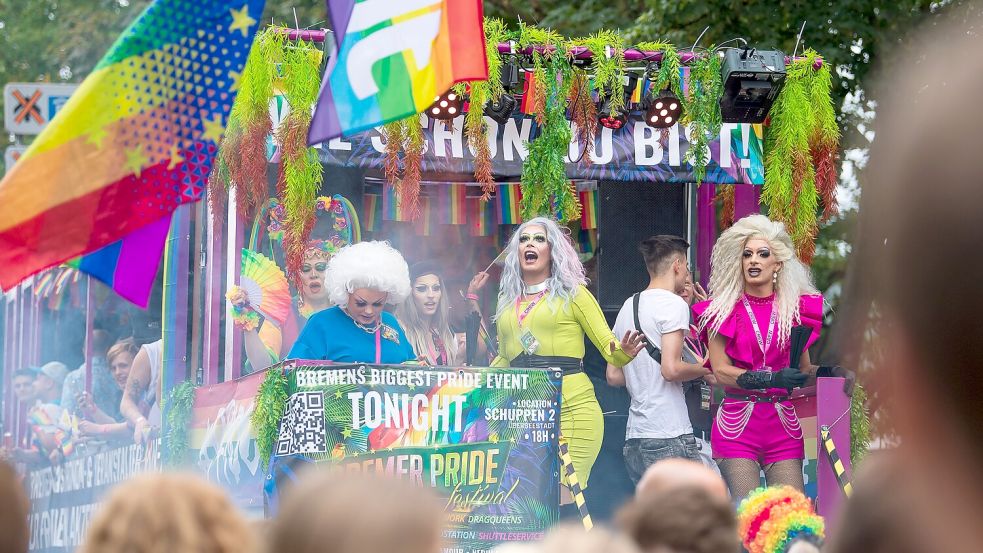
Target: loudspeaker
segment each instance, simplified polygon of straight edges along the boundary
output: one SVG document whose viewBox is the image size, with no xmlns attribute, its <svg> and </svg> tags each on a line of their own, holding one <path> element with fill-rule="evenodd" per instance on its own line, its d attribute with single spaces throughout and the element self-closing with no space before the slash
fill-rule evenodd
<svg viewBox="0 0 983 553">
<path fill-rule="evenodd" d="M 669 234 L 687 238 L 689 225 L 685 184 L 677 184 L 642 182 L 600 181 L 598 185 L 599 195 L 598 210 L 597 286 L 599 303 L 604 310 L 618 311 L 629 296 L 647 287 L 649 279 L 638 246 L 641 240 L 657 234 Z"/>
</svg>

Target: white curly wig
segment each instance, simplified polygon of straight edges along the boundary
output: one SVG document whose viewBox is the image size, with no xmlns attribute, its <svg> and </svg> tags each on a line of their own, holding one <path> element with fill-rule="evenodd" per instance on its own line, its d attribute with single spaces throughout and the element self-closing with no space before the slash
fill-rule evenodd
<svg viewBox="0 0 983 553">
<path fill-rule="evenodd" d="M 512 309 L 516 301 L 523 293 L 523 283 L 519 258 L 519 238 L 528 226 L 538 225 L 545 229 L 551 252 L 551 272 L 547 282 L 549 291 L 547 295 L 548 305 L 555 312 L 557 306 L 555 300 L 561 300 L 564 310 L 576 294 L 579 287 L 587 284 L 584 267 L 569 237 L 554 220 L 542 217 L 536 217 L 520 225 L 513 234 L 506 248 L 506 255 L 499 290 L 497 319 L 508 309 Z"/>
<path fill-rule="evenodd" d="M 411 289 L 408 266 L 401 254 L 386 241 L 367 241 L 346 246 L 337 252 L 328 263 L 324 279 L 332 303 L 341 306 L 347 305 L 351 293 L 357 289 L 366 288 L 388 293 L 387 303 L 394 305 L 400 304 L 409 296 Z"/>
<path fill-rule="evenodd" d="M 799 307 L 801 295 L 818 293 L 812 281 L 810 270 L 796 256 L 793 243 L 783 223 L 772 221 L 764 215 L 756 214 L 742 218 L 721 234 L 713 248 L 711 256 L 711 273 L 707 291 L 712 300 L 704 315 L 702 326 L 708 329 L 710 336 L 715 335 L 724 321 L 728 318 L 744 291 L 745 285 L 742 262 L 742 255 L 748 241 L 752 239 L 763 239 L 769 243 L 772 253 L 782 265 L 775 284 L 775 304 L 778 310 L 777 327 L 779 344 L 784 344 L 790 337 L 791 328 L 800 321 Z"/>
</svg>

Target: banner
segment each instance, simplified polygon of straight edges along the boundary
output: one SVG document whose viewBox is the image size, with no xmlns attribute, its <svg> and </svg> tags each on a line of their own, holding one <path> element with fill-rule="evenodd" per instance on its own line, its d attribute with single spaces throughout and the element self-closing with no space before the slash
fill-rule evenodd
<svg viewBox="0 0 983 553">
<path fill-rule="evenodd" d="M 445 551 L 465 552 L 484 551 L 502 542 L 538 540 L 557 521 L 559 475 L 558 444 L 561 372 L 549 370 L 478 368 L 449 369 L 409 366 L 325 365 L 303 362 L 288 373 L 288 402 L 274 449 L 267 486 L 267 503 L 271 516 L 277 509 L 279 487 L 306 464 L 325 463 L 340 470 L 397 476 L 436 490 L 446 500 Z"/>
<path fill-rule="evenodd" d="M 263 516 L 263 487 L 266 474 L 261 465 L 255 437 L 250 421 L 254 408 L 258 389 L 265 375 L 265 371 L 260 371 L 243 378 L 197 389 L 190 421 L 188 439 L 191 463 L 202 476 L 225 489 L 234 503 L 249 515 Z"/>
<path fill-rule="evenodd" d="M 681 183 L 694 182 L 692 168 L 685 158 L 689 143 L 680 126 L 676 125 L 664 132 L 646 125 L 641 114 L 635 111 L 622 129 L 614 130 L 598 126 L 591 166 L 582 163 L 582 151 L 574 138 L 567 155 L 566 174 L 572 179 Z M 716 184 L 763 184 L 763 127 L 758 125 L 724 123 L 719 136 L 709 143 L 711 157 L 704 182 Z M 472 179 L 473 157 L 464 134 L 464 117 L 460 116 L 451 122 L 437 121 L 423 117 L 425 147 L 423 159 L 424 175 L 435 175 L 442 179 Z M 497 137 L 489 142 L 494 176 L 499 179 L 514 179 L 521 175 L 522 162 L 528 154 L 528 142 L 536 138 L 540 131 L 532 116 L 516 114 L 502 126 L 485 116 L 490 136 Z M 322 163 L 338 166 L 359 168 L 383 174 L 386 143 L 377 128 L 345 139 L 335 139 L 319 144 Z"/>
<path fill-rule="evenodd" d="M 68 553 L 76 550 L 83 540 L 95 510 L 110 488 L 142 472 L 159 470 L 156 440 L 148 447 L 134 444 L 110 448 L 72 457 L 61 464 L 29 471 L 25 482 L 31 504 L 29 552 Z"/>
</svg>

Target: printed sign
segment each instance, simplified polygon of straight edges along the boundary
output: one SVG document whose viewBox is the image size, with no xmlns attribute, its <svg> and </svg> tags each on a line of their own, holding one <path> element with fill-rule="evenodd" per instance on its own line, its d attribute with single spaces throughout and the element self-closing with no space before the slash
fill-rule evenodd
<svg viewBox="0 0 983 553">
<path fill-rule="evenodd" d="M 276 511 L 279 487 L 296 474 L 299 465 L 322 462 L 340 470 L 397 476 L 435 490 L 446 499 L 445 538 L 449 545 L 445 551 L 466 552 L 484 551 L 502 542 L 538 540 L 558 518 L 559 463 L 558 448 L 561 371 L 551 370 L 478 368 L 449 369 L 406 366 L 304 364 L 288 372 L 288 403 L 274 450 L 267 486 L 268 509 Z"/>
<path fill-rule="evenodd" d="M 61 464 L 29 471 L 25 482 L 31 504 L 29 552 L 68 553 L 76 550 L 83 540 L 95 510 L 106 494 L 112 487 L 142 472 L 158 470 L 157 442 L 148 447 L 133 444 L 111 448 L 73 457 Z"/>
<path fill-rule="evenodd" d="M 690 146 L 685 129 L 677 124 L 665 131 L 647 126 L 640 113 L 633 113 L 625 126 L 618 130 L 598 126 L 590 165 L 583 163 L 584 154 L 577 141 L 575 128 L 566 161 L 566 176 L 572 179 L 686 183 L 694 181 L 692 167 L 686 160 L 686 153 Z M 716 184 L 764 184 L 762 125 L 724 124 L 719 135 L 711 138 L 709 145 L 709 161 L 704 182 Z M 422 163 L 423 173 L 472 179 L 474 157 L 468 145 L 462 116 L 447 122 L 422 117 L 425 148 Z M 528 143 L 541 133 L 533 117 L 516 114 L 502 126 L 487 116 L 489 141 L 494 177 L 501 179 L 513 179 L 521 176 L 523 160 L 528 156 Z M 324 164 L 359 168 L 382 174 L 385 160 L 385 142 L 378 128 L 343 139 L 334 139 L 320 145 L 321 160 Z"/>
<path fill-rule="evenodd" d="M 11 133 L 25 135 L 38 135 L 68 100 L 74 91 L 79 87 L 75 84 L 17 83 L 8 83 L 4 88 L 4 121 L 6 130 Z"/>
<path fill-rule="evenodd" d="M 12 167 L 20 157 L 26 150 L 27 146 L 8 146 L 5 151 L 4 163 L 5 171 L 9 172 Z"/>
</svg>

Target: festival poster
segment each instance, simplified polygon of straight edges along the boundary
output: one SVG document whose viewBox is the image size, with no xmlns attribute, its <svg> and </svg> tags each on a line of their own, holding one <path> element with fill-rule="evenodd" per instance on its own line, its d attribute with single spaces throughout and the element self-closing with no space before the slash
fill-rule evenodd
<svg viewBox="0 0 983 553">
<path fill-rule="evenodd" d="M 363 471 L 405 478 L 436 490 L 446 501 L 445 550 L 468 553 L 487 550 L 502 542 L 538 540 L 558 519 L 559 462 L 558 445 L 561 372 L 553 370 L 478 368 L 451 369 L 410 366 L 299 364 L 287 372 L 289 398 L 274 448 L 267 485 L 267 515 L 276 514 L 279 488 L 307 464 L 323 463 L 344 471 Z"/>
<path fill-rule="evenodd" d="M 590 164 L 583 162 L 585 156 L 577 140 L 575 127 L 566 160 L 566 174 L 569 179 L 633 181 L 660 183 L 694 183 L 693 168 L 685 157 L 690 145 L 686 128 L 677 125 L 665 130 L 652 128 L 645 123 L 641 113 L 633 112 L 620 130 L 598 127 Z M 718 136 L 709 137 L 709 160 L 703 182 L 714 184 L 760 184 L 764 183 L 763 152 L 764 130 L 761 125 L 724 123 Z M 423 173 L 465 180 L 472 178 L 474 157 L 467 143 L 463 116 L 447 122 L 422 117 L 424 148 L 422 167 Z M 542 132 L 532 116 L 517 113 L 502 125 L 485 116 L 494 176 L 499 180 L 515 179 L 521 175 L 523 162 L 528 155 L 528 144 Z M 360 168 L 372 174 L 382 174 L 386 157 L 385 140 L 378 128 L 343 139 L 334 139 L 319 145 L 322 164 Z"/>
</svg>

